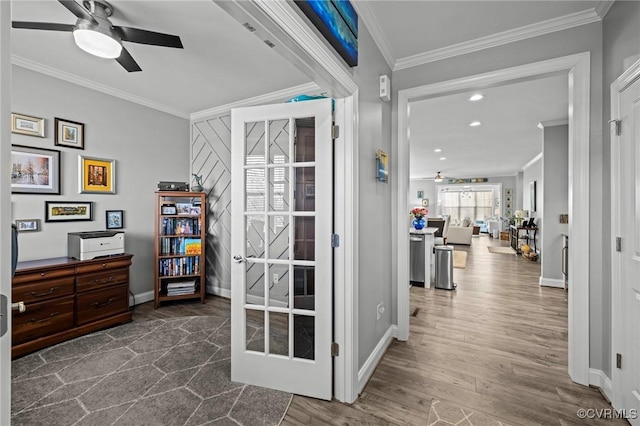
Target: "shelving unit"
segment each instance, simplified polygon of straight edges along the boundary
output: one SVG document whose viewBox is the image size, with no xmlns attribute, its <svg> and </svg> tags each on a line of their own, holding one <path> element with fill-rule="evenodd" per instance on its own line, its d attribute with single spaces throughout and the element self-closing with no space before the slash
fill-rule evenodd
<svg viewBox="0 0 640 426">
<path fill-rule="evenodd" d="M 154 250 L 155 254 L 154 308 L 158 308 L 161 302 L 199 298 L 204 304 L 205 294 L 205 256 L 206 234 L 206 204 L 205 193 L 199 192 L 164 191 L 156 191 L 155 238 Z"/>
<path fill-rule="evenodd" d="M 535 253 L 536 249 L 536 237 L 538 229 L 537 227 L 522 227 L 511 225 L 510 228 L 510 245 L 519 255 L 521 252 L 520 248 L 521 246 L 520 242 L 522 241 L 526 244 L 531 244 Z"/>
</svg>

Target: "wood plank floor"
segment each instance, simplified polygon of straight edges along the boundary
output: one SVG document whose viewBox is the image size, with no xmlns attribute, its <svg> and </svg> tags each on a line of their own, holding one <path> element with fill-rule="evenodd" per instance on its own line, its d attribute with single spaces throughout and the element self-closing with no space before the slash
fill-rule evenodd
<svg viewBox="0 0 640 426">
<path fill-rule="evenodd" d="M 468 250 L 466 269 L 454 269 L 454 276 L 459 288 L 454 292 L 416 287 L 411 288 L 411 312 L 416 312 L 410 323 L 411 334 L 408 342 L 393 342 L 358 400 L 352 405 L 295 396 L 282 425 L 318 425 L 329 424 L 352 425 L 442 425 L 449 424 L 472 425 L 541 425 L 628 424 L 621 420 L 587 420 L 578 418 L 576 412 L 581 408 L 611 408 L 598 390 L 574 384 L 567 375 L 567 310 L 566 293 L 561 289 L 539 287 L 540 264 L 514 255 L 490 253 L 486 245 L 509 245 L 506 241 L 495 240 L 485 235 L 474 238 L 471 246 L 455 246 L 455 250 Z M 139 320 L 177 316 L 218 314 L 229 311 L 229 300 L 208 296 L 206 304 L 184 302 L 164 305 L 161 309 L 153 310 L 152 302 L 139 305 L 134 312 L 134 320 Z"/>
</svg>

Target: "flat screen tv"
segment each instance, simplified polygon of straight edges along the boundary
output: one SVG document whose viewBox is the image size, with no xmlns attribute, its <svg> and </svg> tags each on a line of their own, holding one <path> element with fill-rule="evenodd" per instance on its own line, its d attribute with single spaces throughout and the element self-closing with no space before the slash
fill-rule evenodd
<svg viewBox="0 0 640 426">
<path fill-rule="evenodd" d="M 347 0 L 295 0 L 296 4 L 349 66 L 353 67 L 357 65 L 358 61 L 358 16 L 350 2 Z"/>
</svg>

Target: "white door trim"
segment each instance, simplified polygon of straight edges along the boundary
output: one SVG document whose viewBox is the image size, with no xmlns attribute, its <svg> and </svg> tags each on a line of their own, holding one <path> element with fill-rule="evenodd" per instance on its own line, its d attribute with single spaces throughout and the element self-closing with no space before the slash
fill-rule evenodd
<svg viewBox="0 0 640 426">
<path fill-rule="evenodd" d="M 569 374 L 573 381 L 585 385 L 589 384 L 589 268 L 579 267 L 589 256 L 589 158 L 590 136 L 590 53 L 586 52 L 524 65 L 398 91 L 398 154 L 397 206 L 396 237 L 397 241 L 398 325 L 398 338 L 405 341 L 409 336 L 409 235 L 407 231 L 407 216 L 409 173 L 409 140 L 408 127 L 410 116 L 409 103 L 427 96 L 442 95 L 456 91 L 501 84 L 521 78 L 530 78 L 556 72 L 567 72 L 569 80 L 569 230 L 572 248 L 569 253 Z"/>
<path fill-rule="evenodd" d="M 345 66 L 309 26 L 289 2 L 258 0 L 244 1 L 213 0 L 240 23 L 249 22 L 257 29 L 254 34 L 262 40 L 268 39 L 275 44 L 275 49 L 326 90 L 328 95 L 335 98 L 344 98 L 344 113 L 337 111 L 345 123 L 335 147 L 336 164 L 344 164 L 344 193 L 339 195 L 334 209 L 336 218 L 336 231 L 340 236 L 343 264 L 335 269 L 334 281 L 335 285 L 334 298 L 335 307 L 334 322 L 334 339 L 340 346 L 340 355 L 334 358 L 334 397 L 340 401 L 350 403 L 357 399 L 358 369 L 358 270 L 359 266 L 357 214 L 358 210 L 358 86 Z"/>
<path fill-rule="evenodd" d="M 6 142 L 0 144 L 0 170 L 1 174 L 0 181 L 0 292 L 8 297 L 8 304 L 11 304 L 11 260 L 10 225 L 11 219 L 11 195 L 9 175 L 10 165 L 11 135 L 9 126 L 11 109 L 11 2 L 5 1 L 0 1 L 0 141 Z M 0 340 L 0 425 L 10 425 L 11 402 L 11 311 L 8 305 L 8 331 Z"/>
<path fill-rule="evenodd" d="M 616 135 L 615 126 L 611 123 L 610 133 L 611 157 L 611 231 L 610 235 L 611 241 L 611 278 L 612 306 L 617 307 L 623 306 L 621 274 L 622 264 L 620 254 L 615 250 L 616 244 L 615 238 L 624 234 L 619 219 L 622 196 L 620 192 L 620 184 L 625 177 L 620 175 L 620 136 Z M 612 309 L 612 333 L 611 356 L 611 379 L 613 394 L 611 398 L 612 405 L 617 408 L 622 408 L 623 398 L 622 379 L 621 370 L 616 367 L 616 353 L 623 353 L 625 340 L 623 330 L 623 313 L 621 309 Z M 610 95 L 611 111 L 610 119 L 615 120 L 620 118 L 621 109 L 620 100 L 622 91 L 640 78 L 640 60 L 638 60 L 617 79 L 611 85 Z"/>
</svg>

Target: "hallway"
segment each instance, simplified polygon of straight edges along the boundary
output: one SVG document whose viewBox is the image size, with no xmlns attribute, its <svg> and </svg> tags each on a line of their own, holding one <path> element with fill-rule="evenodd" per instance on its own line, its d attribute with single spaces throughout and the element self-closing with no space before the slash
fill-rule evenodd
<svg viewBox="0 0 640 426">
<path fill-rule="evenodd" d="M 468 250 L 466 269 L 454 269 L 454 280 L 459 286 L 456 292 L 413 287 L 411 291 L 411 334 L 408 342 L 393 342 L 357 402 L 349 405 L 295 396 L 282 425 L 345 424 L 382 424 L 415 425 L 439 424 L 488 425 L 515 425 L 628 424 L 621 420 L 592 420 L 577 418 L 578 409 L 602 409 L 610 407 L 598 390 L 574 384 L 567 375 L 567 312 L 566 293 L 562 289 L 539 287 L 540 264 L 514 255 L 490 253 L 486 245 L 508 246 L 508 242 L 495 240 L 484 235 L 474 238 L 471 246 L 455 246 L 455 250 Z"/>
</svg>

